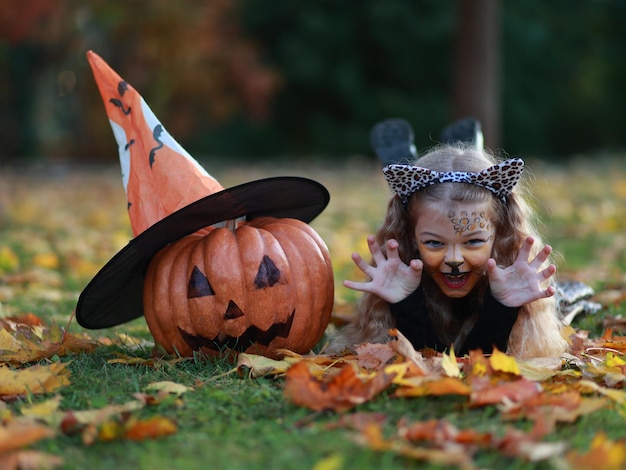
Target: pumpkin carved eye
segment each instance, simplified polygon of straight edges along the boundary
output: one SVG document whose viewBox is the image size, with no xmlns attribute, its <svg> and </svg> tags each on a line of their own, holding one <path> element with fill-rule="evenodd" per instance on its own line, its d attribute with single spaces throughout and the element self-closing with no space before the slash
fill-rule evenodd
<svg viewBox="0 0 626 470">
<path fill-rule="evenodd" d="M 254 284 L 257 289 L 273 286 L 280 281 L 281 274 L 280 270 L 272 260 L 266 255 L 264 255 L 259 267 L 256 277 L 255 276 Z"/>
<path fill-rule="evenodd" d="M 207 278 L 200 270 L 195 264 L 188 283 L 187 296 L 188 299 L 207 296 L 215 295 L 215 292 L 211 286 Z"/>
</svg>

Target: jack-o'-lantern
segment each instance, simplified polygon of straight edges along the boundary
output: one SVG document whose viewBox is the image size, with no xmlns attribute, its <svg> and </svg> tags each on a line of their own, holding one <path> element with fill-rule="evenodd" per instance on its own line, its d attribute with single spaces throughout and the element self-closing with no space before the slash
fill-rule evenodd
<svg viewBox="0 0 626 470">
<path fill-rule="evenodd" d="M 191 235 L 161 250 L 152 260 L 147 272 L 144 290 L 144 314 L 152 335 L 169 352 L 189 356 L 193 351 L 200 350 L 210 353 L 229 350 L 244 351 L 273 356 L 276 349 L 283 348 L 305 354 L 320 340 L 329 321 L 332 309 L 334 292 L 333 273 L 327 248 L 324 242 L 310 226 L 299 220 L 262 217 L 241 225 L 237 229 L 217 228 L 205 236 Z"/>
<path fill-rule="evenodd" d="M 100 270 L 79 296 L 76 312 L 77 323 L 86 328 L 108 328 L 144 315 L 155 340 L 170 352 L 187 356 L 198 350 L 210 352 L 231 350 L 273 355 L 279 347 L 305 353 L 319 341 L 329 321 L 333 302 L 333 275 L 328 250 L 319 235 L 307 224 L 325 208 L 329 200 L 328 190 L 311 179 L 296 177 L 274 177 L 253 181 L 226 189 L 180 146 L 164 128 L 139 94 L 91 50 L 88 55 L 118 146 L 131 226 L 135 238 Z M 225 222 L 228 227 L 216 228 Z"/>
</svg>

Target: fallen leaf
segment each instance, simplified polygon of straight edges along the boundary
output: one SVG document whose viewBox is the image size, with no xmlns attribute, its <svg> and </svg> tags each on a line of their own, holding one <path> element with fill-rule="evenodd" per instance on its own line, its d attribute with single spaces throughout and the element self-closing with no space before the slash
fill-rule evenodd
<svg viewBox="0 0 626 470">
<path fill-rule="evenodd" d="M 161 381 L 159 382 L 155 382 L 148 384 L 145 388 L 146 391 L 159 391 L 178 396 L 180 396 L 189 391 L 193 391 L 193 388 L 175 382 L 169 381 Z"/>
<path fill-rule="evenodd" d="M 473 468 L 471 456 L 465 452 L 463 448 L 443 450 L 419 447 L 410 444 L 406 439 L 400 438 L 385 439 L 380 426 L 372 423 L 366 427 L 358 437 L 356 441 L 376 451 L 392 452 L 405 457 L 440 465 L 445 465 L 456 466 L 463 469 L 468 469 Z"/>
<path fill-rule="evenodd" d="M 371 378 L 359 377 L 355 371 L 355 366 L 348 364 L 344 365 L 336 375 L 319 379 L 312 374 L 306 362 L 302 361 L 297 363 L 290 367 L 286 374 L 286 380 L 284 390 L 285 397 L 297 405 L 306 407 L 316 411 L 332 410 L 340 412 L 346 411 L 360 404 L 367 402 L 391 384 L 394 376 L 383 372 L 378 372 Z"/>
<path fill-rule="evenodd" d="M 60 422 L 60 428 L 64 434 L 72 435 L 80 432 L 83 436 L 83 440 L 87 445 L 93 443 L 98 434 L 98 427 L 118 416 L 125 414 L 144 408 L 145 402 L 138 400 L 134 400 L 124 404 L 118 405 L 110 405 L 103 408 L 90 410 L 68 411 L 64 414 Z"/>
<path fill-rule="evenodd" d="M 35 365 L 24 369 L 14 370 L 6 366 L 0 365 L 0 399 L 4 396 L 15 396 L 24 395 L 28 393 L 35 394 L 49 393 L 58 389 L 69 385 L 69 372 L 66 368 L 67 364 L 58 362 L 47 365 Z"/>
<path fill-rule="evenodd" d="M 252 378 L 254 378 L 271 375 L 283 375 L 295 361 L 292 359 L 275 360 L 264 356 L 246 353 L 239 353 L 237 361 L 237 370 L 240 375 L 246 375 Z"/>
<path fill-rule="evenodd" d="M 541 358 L 536 358 L 521 360 L 517 360 L 520 375 L 529 380 L 542 382 L 551 378 L 560 370 L 563 364 L 563 360 L 559 357 L 539 357 Z"/>
<path fill-rule="evenodd" d="M 513 357 L 506 354 L 500 351 L 495 347 L 489 359 L 489 362 L 493 370 L 496 371 L 511 374 L 518 376 L 521 375 L 520 370 L 516 361 Z"/>
<path fill-rule="evenodd" d="M 313 465 L 312 470 L 339 470 L 343 469 L 344 465 L 344 456 L 335 453 L 323 458 L 318 461 Z"/>
<path fill-rule="evenodd" d="M 566 459 L 573 470 L 620 470 L 626 467 L 626 440 L 622 439 L 615 441 L 608 439 L 604 433 L 598 433 L 592 441 L 589 449 L 585 454 L 575 450 L 567 453 Z"/>
<path fill-rule="evenodd" d="M 454 349 L 452 346 L 449 354 L 442 353 L 442 360 L 441 365 L 445 374 L 449 377 L 460 377 L 461 373 L 456 357 L 454 353 Z"/>
<path fill-rule="evenodd" d="M 0 468 L 3 470 L 50 470 L 62 466 L 64 463 L 64 459 L 58 456 L 42 452 L 31 450 L 22 450 L 20 451 L 13 452 L 6 454 L 0 455 Z"/>
<path fill-rule="evenodd" d="M 124 433 L 124 437 L 131 440 L 136 441 L 147 439 L 153 439 L 173 434 L 177 432 L 178 428 L 175 422 L 167 417 L 157 416 L 144 420 L 138 420 L 130 422 L 127 425 Z"/>
<path fill-rule="evenodd" d="M 398 397 L 440 396 L 443 395 L 456 395 L 467 396 L 471 394 L 472 390 L 470 387 L 457 378 L 453 377 L 443 377 L 439 378 L 433 377 L 418 377 L 402 381 L 402 387 L 396 390 L 393 396 Z"/>
<path fill-rule="evenodd" d="M 389 344 L 373 343 L 364 343 L 356 347 L 356 351 L 358 358 L 358 366 L 368 369 L 380 369 L 391 363 L 393 359 L 397 356 L 397 352 L 391 348 Z"/>
<path fill-rule="evenodd" d="M 387 416 L 383 413 L 371 412 L 354 412 L 356 413 L 345 414 L 341 415 L 337 421 L 329 423 L 325 426 L 328 429 L 347 428 L 348 429 L 360 431 L 370 424 L 375 424 L 382 425 L 387 420 Z"/>
<path fill-rule="evenodd" d="M 508 428 L 504 437 L 498 440 L 496 447 L 505 455 L 512 457 L 522 458 L 531 462 L 536 462 L 549 459 L 560 456 L 566 451 L 566 444 L 562 442 L 542 442 L 538 440 L 544 436 L 534 436 L 532 430 L 529 434 L 517 429 Z"/>
<path fill-rule="evenodd" d="M 388 344 L 390 345 L 392 349 L 410 361 L 414 363 L 422 370 L 429 373 L 430 369 L 420 352 L 416 351 L 408 339 L 398 330 L 394 328 L 389 330 L 389 334 L 391 338 Z"/>
<path fill-rule="evenodd" d="M 30 445 L 43 439 L 52 437 L 56 434 L 50 427 L 37 423 L 22 423 L 13 421 L 5 425 L 0 425 L 0 454 L 7 453 Z"/>
<path fill-rule="evenodd" d="M 612 389 L 599 385 L 592 381 L 588 380 L 579 380 L 581 381 L 574 382 L 571 386 L 583 393 L 589 393 L 596 392 L 607 397 L 620 404 L 626 403 L 626 393 L 621 390 Z"/>
<path fill-rule="evenodd" d="M 62 399 L 60 395 L 54 397 L 39 403 L 28 406 L 24 406 L 19 409 L 22 416 L 34 418 L 45 422 L 48 424 L 57 419 L 59 413 L 59 409 Z"/>
<path fill-rule="evenodd" d="M 470 404 L 475 407 L 503 403 L 510 401 L 515 402 L 523 402 L 540 393 L 543 390 L 539 384 L 522 378 L 511 382 L 503 382 L 496 385 L 478 389 L 473 389 L 470 398 Z"/>
</svg>

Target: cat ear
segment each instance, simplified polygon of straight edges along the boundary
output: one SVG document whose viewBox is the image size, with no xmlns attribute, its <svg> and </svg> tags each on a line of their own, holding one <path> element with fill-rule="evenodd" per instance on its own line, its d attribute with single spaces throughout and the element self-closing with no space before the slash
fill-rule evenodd
<svg viewBox="0 0 626 470">
<path fill-rule="evenodd" d="M 524 169 L 524 163 L 522 159 L 518 158 L 514 158 L 499 163 L 477 173 L 470 173 L 470 183 L 488 189 L 504 201 L 509 196 L 520 179 Z"/>
</svg>

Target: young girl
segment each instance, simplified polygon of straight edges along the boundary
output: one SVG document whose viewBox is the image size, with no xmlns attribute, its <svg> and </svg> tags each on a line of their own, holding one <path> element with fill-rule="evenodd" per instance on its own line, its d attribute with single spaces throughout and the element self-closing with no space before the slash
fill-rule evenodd
<svg viewBox="0 0 626 470">
<path fill-rule="evenodd" d="M 384 222 L 375 237 L 370 236 L 367 241 L 373 260 L 371 266 L 355 253 L 352 259 L 368 278 L 366 282 L 343 281 L 346 287 L 363 292 L 355 320 L 337 333 L 329 348 L 335 353 L 363 342 L 387 342 L 389 328 L 397 327 L 417 349 L 432 348 L 440 352 L 454 346 L 455 353 L 462 355 L 475 348 L 489 354 L 494 347 L 518 357 L 558 356 L 569 346 L 561 333 L 562 326 L 554 297 L 555 289 L 551 282 L 557 268 L 548 262 L 552 247 L 543 245 L 531 221 L 531 210 L 517 184 L 525 165 L 520 158 L 498 163 L 492 155 L 481 149 L 446 145 L 435 148 L 412 164 L 391 164 L 382 169 L 387 181 L 396 194 L 390 200 Z"/>
</svg>

